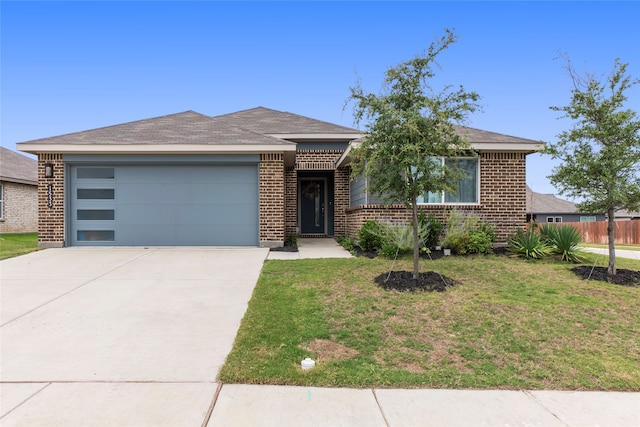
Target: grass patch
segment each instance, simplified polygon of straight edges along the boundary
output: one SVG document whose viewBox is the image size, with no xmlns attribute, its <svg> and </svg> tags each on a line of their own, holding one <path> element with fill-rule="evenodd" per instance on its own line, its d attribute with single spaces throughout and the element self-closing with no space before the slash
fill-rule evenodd
<svg viewBox="0 0 640 427">
<path fill-rule="evenodd" d="M 391 267 L 390 260 L 365 258 L 281 261 L 274 260 L 266 262 L 232 350 L 219 375 L 219 381 L 230 383 L 279 384 L 348 387 L 418 387 L 496 389 L 615 390 L 640 391 L 640 287 L 627 287 L 601 282 L 581 280 L 568 270 L 573 266 L 552 259 L 536 261 L 494 256 L 448 257 L 423 263 L 422 272 L 435 269 L 460 283 L 444 292 L 406 292 L 386 291 L 374 283 L 374 278 Z M 311 371 L 301 371 L 299 364 L 306 357 L 313 357 L 318 364 Z M 640 269 L 639 261 L 619 259 L 619 268 Z M 396 262 L 395 270 L 411 270 L 411 259 Z M 593 264 L 597 259 L 589 254 L 586 262 Z"/>
<path fill-rule="evenodd" d="M 38 233 L 21 233 L 19 234 L 0 234 L 0 260 L 9 258 L 29 253 L 38 250 Z"/>
</svg>

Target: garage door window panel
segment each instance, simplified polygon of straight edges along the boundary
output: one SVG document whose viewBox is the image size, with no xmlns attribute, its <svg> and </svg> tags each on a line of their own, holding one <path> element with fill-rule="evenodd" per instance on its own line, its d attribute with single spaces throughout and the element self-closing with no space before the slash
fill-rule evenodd
<svg viewBox="0 0 640 427">
<path fill-rule="evenodd" d="M 77 209 L 77 220 L 82 221 L 111 221 L 115 219 L 115 211 L 112 209 Z"/>
<path fill-rule="evenodd" d="M 77 240 L 84 242 L 111 242 L 115 241 L 115 230 L 77 230 Z"/>
<path fill-rule="evenodd" d="M 77 179 L 115 179 L 115 168 L 95 167 L 77 167 L 76 172 Z"/>
</svg>

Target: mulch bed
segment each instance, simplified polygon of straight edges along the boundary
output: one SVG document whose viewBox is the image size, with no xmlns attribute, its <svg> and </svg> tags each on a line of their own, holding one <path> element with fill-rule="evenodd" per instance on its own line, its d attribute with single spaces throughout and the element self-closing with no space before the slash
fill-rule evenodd
<svg viewBox="0 0 640 427">
<path fill-rule="evenodd" d="M 611 275 L 609 274 L 606 267 L 594 267 L 592 273 L 592 267 L 588 266 L 579 266 L 571 269 L 572 272 L 581 278 L 602 281 L 624 286 L 640 286 L 640 271 L 636 271 L 625 269 L 617 269 L 617 275 Z"/>
<path fill-rule="evenodd" d="M 419 273 L 418 279 L 413 279 L 413 273 L 408 271 L 392 271 L 391 273 L 387 272 L 377 276 L 374 280 L 379 286 L 386 290 L 393 290 L 403 292 L 443 292 L 448 288 L 460 284 L 452 279 L 432 271 Z"/>
</svg>

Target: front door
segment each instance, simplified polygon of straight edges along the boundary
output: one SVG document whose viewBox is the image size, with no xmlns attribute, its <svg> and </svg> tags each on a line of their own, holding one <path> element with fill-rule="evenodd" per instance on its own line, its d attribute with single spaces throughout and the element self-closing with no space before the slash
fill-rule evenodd
<svg viewBox="0 0 640 427">
<path fill-rule="evenodd" d="M 325 234 L 326 191 L 326 179 L 300 179 L 300 210 L 301 234 Z"/>
</svg>

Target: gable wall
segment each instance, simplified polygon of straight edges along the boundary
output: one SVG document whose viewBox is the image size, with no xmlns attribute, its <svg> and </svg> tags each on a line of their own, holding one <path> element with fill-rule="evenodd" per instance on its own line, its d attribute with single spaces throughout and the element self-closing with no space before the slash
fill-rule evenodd
<svg viewBox="0 0 640 427">
<path fill-rule="evenodd" d="M 0 233 L 19 233 L 36 232 L 38 228 L 37 213 L 37 186 L 26 184 L 2 181 L 2 210 L 3 210 L 0 221 Z"/>
</svg>

